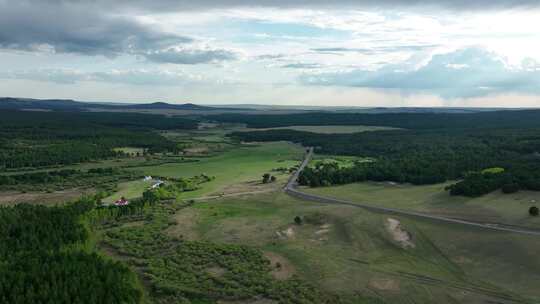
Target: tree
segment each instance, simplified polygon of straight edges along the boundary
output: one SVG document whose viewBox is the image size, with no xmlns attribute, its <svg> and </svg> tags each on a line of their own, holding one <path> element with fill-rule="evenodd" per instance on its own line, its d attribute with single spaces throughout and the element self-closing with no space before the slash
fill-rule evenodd
<svg viewBox="0 0 540 304">
<path fill-rule="evenodd" d="M 508 194 L 515 193 L 519 191 L 519 185 L 515 183 L 510 183 L 502 186 L 502 192 L 506 194 Z"/>
<path fill-rule="evenodd" d="M 539 214 L 539 208 L 534 206 L 533 206 L 529 208 L 529 214 L 532 216 L 538 216 Z"/>
<path fill-rule="evenodd" d="M 295 224 L 300 225 L 301 225 L 303 221 L 301 217 L 300 216 L 296 216 L 294 219 Z"/>
<path fill-rule="evenodd" d="M 271 176 L 270 178 L 270 182 L 275 182 L 276 181 L 276 177 L 275 176 Z"/>
<path fill-rule="evenodd" d="M 269 182 L 271 177 L 269 173 L 265 173 L 263 176 L 262 182 L 264 183 L 268 183 Z"/>
</svg>

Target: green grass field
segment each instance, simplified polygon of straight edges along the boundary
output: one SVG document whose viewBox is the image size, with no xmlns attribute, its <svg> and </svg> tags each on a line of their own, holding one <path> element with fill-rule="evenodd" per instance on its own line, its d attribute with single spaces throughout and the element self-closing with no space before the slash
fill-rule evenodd
<svg viewBox="0 0 540 304">
<path fill-rule="evenodd" d="M 190 177 L 203 174 L 216 177 L 213 181 L 203 184 L 201 189 L 194 191 L 185 193 L 185 198 L 189 198 L 201 196 L 223 191 L 226 187 L 245 182 L 259 180 L 261 179 L 263 174 L 271 171 L 272 169 L 280 167 L 290 167 L 296 165 L 302 159 L 304 151 L 302 147 L 288 143 L 282 142 L 277 142 L 273 143 L 266 143 L 258 145 L 242 146 L 213 156 L 197 158 L 197 162 L 174 163 L 157 166 L 147 167 L 135 167 L 130 169 L 140 171 L 147 175 L 167 177 Z"/>
<path fill-rule="evenodd" d="M 540 206 L 540 193 L 532 191 L 523 191 L 513 194 L 504 194 L 500 191 L 496 191 L 478 198 L 471 198 L 459 196 L 451 196 L 443 189 L 450 183 L 421 186 L 383 182 L 366 182 L 337 186 L 317 188 L 305 188 L 307 192 L 344 199 L 364 204 L 427 212 L 452 217 L 469 219 L 479 221 L 504 223 L 512 225 L 526 226 L 540 228 L 540 218 L 528 216 L 528 207 L 535 205 Z"/>
<path fill-rule="evenodd" d="M 320 126 L 292 126 L 271 128 L 259 129 L 245 129 L 249 131 L 274 130 L 278 130 L 291 129 L 293 130 L 309 132 L 325 134 L 338 134 L 353 133 L 373 131 L 390 130 L 396 130 L 396 128 L 389 127 L 371 126 L 354 126 L 342 125 Z"/>
<path fill-rule="evenodd" d="M 129 200 L 130 199 L 138 198 L 142 196 L 143 192 L 151 186 L 155 181 L 145 181 L 140 179 L 137 180 L 121 183 L 118 186 L 118 191 L 112 195 L 102 200 L 106 203 L 111 203 L 122 197 L 124 197 Z"/>
<path fill-rule="evenodd" d="M 342 206 L 328 206 L 300 201 L 278 192 L 268 194 L 242 197 L 197 204 L 180 211 L 174 216 L 180 224 L 173 231 L 178 235 L 188 235 L 192 238 L 220 243 L 248 244 L 280 256 L 291 264 L 290 270 L 304 279 L 308 280 L 327 291 L 340 294 L 354 303 L 357 294 L 377 298 L 389 303 L 476 303 L 490 301 L 501 303 L 536 303 L 540 298 L 536 283 L 540 276 L 540 261 L 536 257 L 540 252 L 540 243 L 537 238 L 487 231 L 480 229 L 415 220 L 393 216 L 410 235 L 414 248 L 405 248 L 385 229 L 385 223 L 390 216 L 371 213 L 358 208 Z M 293 220 L 296 215 L 310 218 L 317 214 L 320 222 L 295 225 Z"/>
</svg>

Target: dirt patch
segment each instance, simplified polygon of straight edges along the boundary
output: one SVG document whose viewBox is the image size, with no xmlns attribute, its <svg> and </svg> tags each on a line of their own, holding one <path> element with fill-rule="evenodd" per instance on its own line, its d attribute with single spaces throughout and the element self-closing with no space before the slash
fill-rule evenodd
<svg viewBox="0 0 540 304">
<path fill-rule="evenodd" d="M 218 266 L 214 266 L 216 267 L 213 267 L 206 269 L 206 272 L 210 275 L 215 278 L 218 278 L 224 275 L 226 271 L 227 270 L 223 268 Z"/>
<path fill-rule="evenodd" d="M 296 232 L 295 234 L 295 230 L 293 226 L 291 226 L 284 230 L 276 231 L 276 234 L 278 238 L 283 239 L 290 239 L 295 238 Z"/>
<path fill-rule="evenodd" d="M 199 239 L 199 235 L 195 230 L 198 220 L 200 216 L 195 208 L 183 208 L 174 215 L 172 219 L 174 220 L 176 224 L 169 227 L 165 230 L 165 233 L 170 236 L 187 240 L 195 240 Z"/>
<path fill-rule="evenodd" d="M 229 195 L 239 193 L 244 193 L 253 192 L 258 193 L 266 191 L 270 191 L 280 189 L 282 185 L 280 182 L 267 183 L 265 184 L 258 180 L 254 181 L 250 181 L 238 183 L 228 186 L 224 189 L 215 195 Z"/>
<path fill-rule="evenodd" d="M 331 230 L 327 229 L 321 229 L 319 230 L 318 230 L 314 233 L 317 235 L 321 235 L 326 234 Z"/>
<path fill-rule="evenodd" d="M 398 291 L 400 290 L 400 286 L 399 281 L 394 280 L 386 278 L 374 278 L 369 281 L 368 285 L 369 287 L 377 290 L 388 291 Z"/>
<path fill-rule="evenodd" d="M 57 191 L 49 193 L 41 192 L 29 192 L 25 193 L 13 191 L 0 192 L 0 205 L 12 205 L 20 203 L 39 204 L 49 205 L 63 203 L 78 200 L 81 196 L 85 194 L 90 194 L 94 191 L 90 189 L 68 189 L 70 190 Z"/>
<path fill-rule="evenodd" d="M 297 272 L 294 267 L 287 259 L 280 255 L 273 252 L 266 251 L 268 252 L 264 252 L 264 256 L 270 261 L 272 269 L 270 273 L 276 280 L 284 280 L 288 279 Z"/>
<path fill-rule="evenodd" d="M 387 218 L 386 223 L 386 227 L 387 231 L 391 234 L 394 240 L 399 243 L 404 248 L 415 248 L 415 244 L 412 241 L 412 237 L 410 233 L 402 228 L 400 223 L 401 222 L 397 220 L 392 218 Z"/>
<path fill-rule="evenodd" d="M 209 152 L 209 148 L 207 147 L 193 147 L 191 148 L 187 148 L 183 150 L 185 155 L 189 156 L 190 155 L 197 155 L 206 154 Z"/>
</svg>

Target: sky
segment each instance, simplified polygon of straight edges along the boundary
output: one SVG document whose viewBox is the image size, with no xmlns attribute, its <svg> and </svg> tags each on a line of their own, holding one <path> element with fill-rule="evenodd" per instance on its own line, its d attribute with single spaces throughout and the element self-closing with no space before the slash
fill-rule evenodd
<svg viewBox="0 0 540 304">
<path fill-rule="evenodd" d="M 277 0 L 87 0 L 0 0 L 0 96 L 73 99 L 86 101 L 195 103 L 202 104 L 254 104 L 380 107 L 540 107 L 540 1 L 534 0 Z"/>
</svg>

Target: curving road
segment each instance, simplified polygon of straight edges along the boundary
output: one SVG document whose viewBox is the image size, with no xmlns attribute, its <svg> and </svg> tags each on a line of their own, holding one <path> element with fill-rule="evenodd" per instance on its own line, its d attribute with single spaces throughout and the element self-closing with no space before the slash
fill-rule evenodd
<svg viewBox="0 0 540 304">
<path fill-rule="evenodd" d="M 305 157 L 297 171 L 293 174 L 284 188 L 284 191 L 288 194 L 299 199 L 326 204 L 335 204 L 351 206 L 365 209 L 373 212 L 393 214 L 419 218 L 454 224 L 466 225 L 484 229 L 521 234 L 527 235 L 540 236 L 540 230 L 536 230 L 523 227 L 507 226 L 496 223 L 484 223 L 452 218 L 445 217 L 418 212 L 402 210 L 393 208 L 380 207 L 362 204 L 349 201 L 332 198 L 306 193 L 301 191 L 296 188 L 298 178 L 303 169 L 307 166 L 313 155 L 313 148 L 309 147 L 306 151 Z"/>
</svg>

